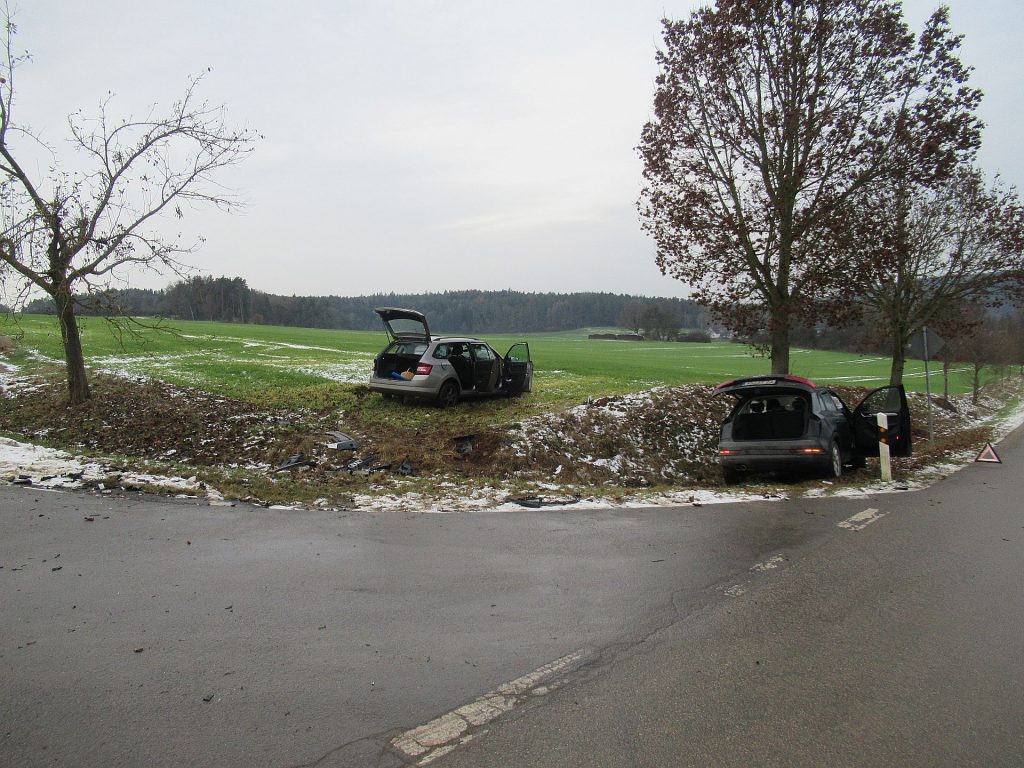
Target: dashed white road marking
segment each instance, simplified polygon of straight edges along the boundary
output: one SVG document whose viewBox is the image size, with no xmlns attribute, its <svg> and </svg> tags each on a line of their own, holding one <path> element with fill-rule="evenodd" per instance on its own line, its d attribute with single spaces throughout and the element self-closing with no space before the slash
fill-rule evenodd
<svg viewBox="0 0 1024 768">
<path fill-rule="evenodd" d="M 755 574 L 765 573 L 779 568 L 785 563 L 787 558 L 783 555 L 775 555 L 767 559 L 756 563 L 748 569 L 749 572 Z M 747 592 L 751 582 L 749 581 L 740 581 L 723 588 L 724 594 L 730 597 L 739 597 L 743 595 Z"/>
<path fill-rule="evenodd" d="M 421 726 L 406 731 L 391 741 L 391 746 L 420 766 L 426 765 L 476 737 L 481 732 L 467 733 L 471 728 L 480 728 L 525 701 L 527 697 L 545 695 L 565 681 L 551 681 L 556 676 L 590 655 L 590 650 L 581 649 L 547 664 L 528 674 L 502 685 L 467 704 L 443 715 Z"/>
<path fill-rule="evenodd" d="M 753 572 L 764 572 L 778 568 L 785 562 L 785 557 L 781 555 L 775 555 L 767 560 L 757 563 L 749 569 Z"/>
<path fill-rule="evenodd" d="M 881 512 L 877 509 L 873 508 L 869 508 L 837 524 L 838 527 L 854 531 L 858 531 L 862 529 L 885 516 L 888 512 Z"/>
</svg>

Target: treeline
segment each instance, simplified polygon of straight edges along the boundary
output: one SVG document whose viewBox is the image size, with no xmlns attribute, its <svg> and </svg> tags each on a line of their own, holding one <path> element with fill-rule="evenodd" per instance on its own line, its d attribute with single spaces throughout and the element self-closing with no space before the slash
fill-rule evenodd
<svg viewBox="0 0 1024 768">
<path fill-rule="evenodd" d="M 365 330 L 381 329 L 374 307 L 393 306 L 417 309 L 426 315 L 432 331 L 484 333 L 561 331 L 585 327 L 634 326 L 623 319 L 647 309 L 647 318 L 659 318 L 659 335 L 663 327 L 698 329 L 707 328 L 706 312 L 691 300 L 672 298 L 653 298 L 593 292 L 567 294 L 469 290 L 419 294 L 379 294 L 355 297 L 323 296 L 284 296 L 252 290 L 242 278 L 192 277 L 161 290 L 127 289 L 79 299 L 78 312 L 85 315 L 110 315 L 115 313 L 177 319 L 248 323 L 302 327 Z M 55 310 L 50 299 L 38 299 L 23 307 L 26 312 L 52 314 Z"/>
</svg>

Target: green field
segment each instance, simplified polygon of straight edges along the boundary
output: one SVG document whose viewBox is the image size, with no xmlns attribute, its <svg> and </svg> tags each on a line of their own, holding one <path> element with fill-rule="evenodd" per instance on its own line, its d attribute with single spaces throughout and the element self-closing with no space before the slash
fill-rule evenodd
<svg viewBox="0 0 1024 768">
<path fill-rule="evenodd" d="M 373 357 L 387 342 L 383 332 L 308 329 L 185 321 L 174 321 L 159 329 L 138 326 L 133 333 L 112 333 L 111 326 L 100 318 L 83 318 L 82 324 L 87 363 L 94 370 L 113 370 L 152 377 L 258 402 L 286 405 L 344 405 L 345 392 L 366 381 Z M 557 407 L 604 395 L 686 383 L 717 383 L 731 378 L 769 372 L 769 361 L 749 348 L 729 342 L 688 343 L 587 340 L 590 330 L 517 336 L 487 335 L 487 339 L 502 352 L 515 341 L 528 340 L 536 368 L 534 406 Z M 886 358 L 797 349 L 791 356 L 792 372 L 816 381 L 857 386 L 875 386 L 887 383 L 889 362 Z M 54 317 L 24 315 L 0 318 L 0 333 L 14 337 L 20 345 L 6 359 L 28 369 L 60 362 L 62 354 L 59 332 Z M 923 364 L 909 360 L 905 380 L 908 389 L 924 391 Z M 960 370 L 951 375 L 950 388 L 955 394 L 970 390 L 970 371 Z M 941 367 L 933 370 L 932 389 L 942 391 Z"/>
</svg>

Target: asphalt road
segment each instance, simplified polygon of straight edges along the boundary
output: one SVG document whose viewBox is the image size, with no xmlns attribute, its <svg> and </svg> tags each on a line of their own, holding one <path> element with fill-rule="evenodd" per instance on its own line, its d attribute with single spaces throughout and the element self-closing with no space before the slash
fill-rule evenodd
<svg viewBox="0 0 1024 768">
<path fill-rule="evenodd" d="M 927 491 L 868 499 L 876 513 L 860 518 L 861 529 L 839 528 L 733 599 L 713 603 L 577 675 L 553 696 L 535 701 L 436 763 L 444 768 L 615 766 L 929 766 L 1024 767 L 1024 495 L 1022 429 L 998 446 L 1003 465 L 973 465 Z"/>
<path fill-rule="evenodd" d="M 780 501 L 656 510 L 479 512 L 442 515 L 300 512 L 0 487 L 0 765 L 151 766 L 386 766 L 432 758 L 440 766 L 885 765 L 1024 765 L 1024 665 L 1024 527 L 1020 431 L 1000 446 L 1005 465 L 971 467 L 928 491 L 854 499 Z M 857 532 L 836 525 L 871 507 L 880 517 Z"/>
</svg>

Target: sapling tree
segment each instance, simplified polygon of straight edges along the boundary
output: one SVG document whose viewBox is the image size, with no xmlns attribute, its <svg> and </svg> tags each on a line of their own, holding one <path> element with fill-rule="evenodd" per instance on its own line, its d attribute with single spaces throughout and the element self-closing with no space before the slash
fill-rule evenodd
<svg viewBox="0 0 1024 768">
<path fill-rule="evenodd" d="M 129 269 L 143 267 L 180 273 L 184 258 L 199 245 L 156 224 L 167 217 L 183 217 L 191 207 L 212 206 L 230 211 L 239 201 L 214 181 L 218 172 L 239 162 L 252 150 L 256 135 L 252 130 L 229 127 L 223 107 L 209 104 L 198 96 L 203 77 L 192 78 L 181 97 L 163 112 L 153 106 L 142 117 L 116 116 L 110 95 L 89 116 L 79 110 L 68 117 L 67 153 L 62 155 L 28 127 L 16 112 L 16 73 L 30 58 L 14 51 L 16 28 L 8 11 L 4 18 L 4 44 L 0 70 L 0 274 L 9 292 L 23 297 L 36 288 L 54 300 L 63 343 L 70 403 L 79 404 L 91 397 L 76 308 L 99 294 Z"/>
</svg>

